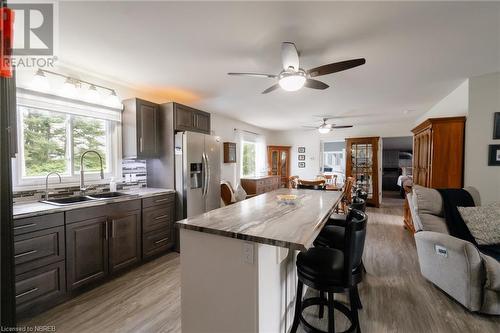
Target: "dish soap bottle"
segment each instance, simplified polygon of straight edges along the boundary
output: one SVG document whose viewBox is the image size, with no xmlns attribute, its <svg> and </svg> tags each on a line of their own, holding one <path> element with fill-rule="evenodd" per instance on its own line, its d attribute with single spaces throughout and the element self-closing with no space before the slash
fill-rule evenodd
<svg viewBox="0 0 500 333">
<path fill-rule="evenodd" d="M 116 192 L 117 190 L 117 185 L 114 178 L 111 178 L 109 186 L 110 190 L 110 192 Z"/>
</svg>

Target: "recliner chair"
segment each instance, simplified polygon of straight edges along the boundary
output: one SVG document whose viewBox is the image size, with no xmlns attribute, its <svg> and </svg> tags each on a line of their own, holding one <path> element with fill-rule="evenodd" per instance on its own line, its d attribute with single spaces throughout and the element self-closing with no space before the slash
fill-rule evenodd
<svg viewBox="0 0 500 333">
<path fill-rule="evenodd" d="M 444 217 L 442 197 L 437 190 L 415 185 L 412 191 L 407 196 L 413 222 L 416 231 L 415 238 L 420 268 L 423 276 L 464 306 L 471 311 L 500 315 L 500 262 L 493 258 L 479 251 L 474 244 L 454 237 L 449 234 Z M 465 188 L 471 195 L 476 206 L 480 205 L 480 195 L 474 187 Z"/>
</svg>

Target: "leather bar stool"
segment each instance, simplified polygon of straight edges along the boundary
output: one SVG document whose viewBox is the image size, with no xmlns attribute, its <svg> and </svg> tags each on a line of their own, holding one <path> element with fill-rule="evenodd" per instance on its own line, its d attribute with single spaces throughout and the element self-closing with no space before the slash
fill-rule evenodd
<svg viewBox="0 0 500 333">
<path fill-rule="evenodd" d="M 291 333 L 295 333 L 300 323 L 308 333 L 335 333 L 334 309 L 338 310 L 346 316 L 352 325 L 344 332 L 360 331 L 358 313 L 359 298 L 357 286 L 362 280 L 361 258 L 363 252 L 366 233 L 367 215 L 361 211 L 351 210 L 348 215 L 346 227 L 345 251 L 324 247 L 314 247 L 305 252 L 301 252 L 297 257 L 297 271 L 298 279 L 295 310 Z M 307 322 L 302 314 L 305 309 L 314 305 L 320 305 L 319 318 L 323 315 L 323 308 L 326 307 L 328 312 L 328 332 L 322 331 Z M 313 297 L 302 300 L 304 284 L 309 287 L 319 291 L 321 296 L 326 293 L 328 297 Z M 349 291 L 350 308 L 334 299 L 334 293 L 341 293 Z"/>
<path fill-rule="evenodd" d="M 342 226 L 345 225 L 346 218 L 347 214 L 340 214 L 332 213 L 330 217 L 326 224 L 327 225 L 338 225 Z M 350 208 L 351 209 L 354 209 L 359 210 L 365 212 L 366 208 L 366 200 L 358 197 L 353 197 L 352 202 L 349 207 L 348 212 Z"/>
</svg>

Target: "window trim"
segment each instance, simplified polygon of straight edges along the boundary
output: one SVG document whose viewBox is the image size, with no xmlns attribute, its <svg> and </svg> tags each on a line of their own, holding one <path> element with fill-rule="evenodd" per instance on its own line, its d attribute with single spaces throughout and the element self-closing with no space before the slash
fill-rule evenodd
<svg viewBox="0 0 500 333">
<path fill-rule="evenodd" d="M 96 119 L 106 120 L 106 138 L 110 141 L 107 145 L 108 166 L 104 174 L 104 180 L 100 179 L 99 172 L 85 172 L 85 178 L 88 183 L 97 184 L 102 184 L 109 183 L 111 178 L 122 179 L 122 172 L 121 163 L 122 159 L 121 150 L 121 123 L 110 119 L 106 115 L 103 117 L 93 117 Z M 18 153 L 16 158 L 12 159 L 13 187 L 13 191 L 30 190 L 44 188 L 46 176 L 33 176 L 23 177 L 24 138 L 24 133 L 22 120 L 23 118 L 18 107 L 17 127 L 18 125 Z M 58 180 L 49 180 L 50 186 L 79 186 L 79 173 L 74 173 L 74 166 L 71 162 L 69 168 L 72 175 L 61 175 L 61 182 L 59 185 Z M 43 111 L 63 113 L 70 117 L 80 115 L 70 112 L 62 112 L 59 110 L 51 110 L 43 107 Z M 71 127 L 71 123 L 67 126 L 67 135 L 70 135 L 68 140 L 72 142 Z M 67 149 L 66 155 L 72 155 L 73 146 L 71 143 Z M 18 103 L 26 107 L 38 108 L 34 106 L 21 104 L 18 99 Z M 92 110 L 98 110 L 95 106 Z M 74 104 L 78 104 L 77 100 Z"/>
</svg>

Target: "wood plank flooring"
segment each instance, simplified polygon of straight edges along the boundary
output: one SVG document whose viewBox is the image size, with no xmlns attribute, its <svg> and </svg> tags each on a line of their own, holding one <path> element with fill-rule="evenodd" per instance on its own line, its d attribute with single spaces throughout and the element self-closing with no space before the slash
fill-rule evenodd
<svg viewBox="0 0 500 333">
<path fill-rule="evenodd" d="M 361 328 L 363 332 L 482 332 L 500 332 L 500 317 L 479 315 L 469 312 L 423 278 L 419 271 L 414 241 L 407 231 L 402 228 L 402 200 L 394 198 L 386 198 L 380 209 L 368 208 L 369 220 L 364 260 L 368 273 L 360 287 L 360 294 L 364 308 L 360 313 Z M 105 333 L 110 332 L 180 332 L 180 291 L 179 287 L 180 263 L 178 254 L 173 253 L 159 258 L 120 277 L 27 321 L 21 322 L 20 325 L 55 325 L 57 331 L 62 333 L 91 332 Z M 311 322 L 322 328 L 326 328 L 326 320 L 316 320 L 316 309 L 311 308 L 307 315 Z M 346 323 L 339 311 L 335 312 L 337 330 L 345 329 Z M 345 301 L 341 294 L 337 300 Z"/>
</svg>

